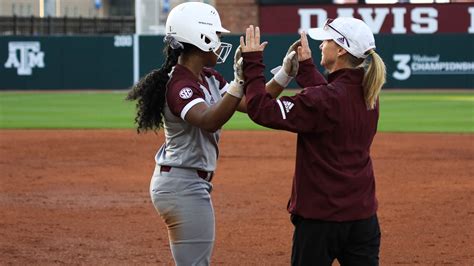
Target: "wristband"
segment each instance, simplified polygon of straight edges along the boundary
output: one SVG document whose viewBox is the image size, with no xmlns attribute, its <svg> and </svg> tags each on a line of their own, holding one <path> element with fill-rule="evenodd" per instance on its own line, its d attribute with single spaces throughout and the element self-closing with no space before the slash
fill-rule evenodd
<svg viewBox="0 0 474 266">
<path fill-rule="evenodd" d="M 288 86 L 291 81 L 294 78 L 285 73 L 284 68 L 280 66 L 278 70 L 277 71 L 276 69 L 278 68 L 273 69 L 272 72 L 272 73 L 276 72 L 276 73 L 273 78 L 279 85 L 285 88 Z"/>
<path fill-rule="evenodd" d="M 243 86 L 244 82 L 243 80 L 233 80 L 229 85 L 229 87 L 227 91 L 227 93 L 237 98 L 242 99 L 244 94 Z"/>
</svg>

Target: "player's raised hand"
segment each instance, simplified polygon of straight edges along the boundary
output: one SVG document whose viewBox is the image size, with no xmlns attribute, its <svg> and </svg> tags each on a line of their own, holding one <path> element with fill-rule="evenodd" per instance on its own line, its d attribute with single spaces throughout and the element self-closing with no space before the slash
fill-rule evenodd
<svg viewBox="0 0 474 266">
<path fill-rule="evenodd" d="M 241 48 L 239 45 L 236 49 L 234 56 L 234 64 L 233 62 L 234 76 L 235 80 L 239 81 L 239 84 L 241 80 L 242 85 L 244 80 L 243 67 L 243 61 Z"/>
<path fill-rule="evenodd" d="M 260 30 L 258 26 L 254 28 L 252 24 L 246 29 L 246 33 L 245 40 L 243 36 L 240 37 L 240 44 L 241 50 L 243 53 L 248 52 L 263 51 L 268 43 L 269 42 L 266 42 L 260 43 Z"/>
<path fill-rule="evenodd" d="M 297 63 L 299 62 L 298 57 L 297 50 L 298 52 L 298 47 L 301 46 L 301 40 L 297 40 L 290 46 L 283 60 L 283 65 L 282 65 L 285 70 L 286 74 L 290 76 L 295 77 L 298 71 L 299 64 Z"/>
<path fill-rule="evenodd" d="M 302 31 L 300 34 L 300 43 L 301 45 L 297 47 L 298 59 L 300 62 L 305 60 L 311 58 L 311 49 L 310 49 L 307 37 L 306 32 Z"/>
<path fill-rule="evenodd" d="M 300 45 L 301 47 L 301 40 L 299 39 L 296 41 L 291 45 L 290 46 L 288 49 L 287 54 L 288 54 L 293 51 L 297 52 L 297 49 Z"/>
</svg>

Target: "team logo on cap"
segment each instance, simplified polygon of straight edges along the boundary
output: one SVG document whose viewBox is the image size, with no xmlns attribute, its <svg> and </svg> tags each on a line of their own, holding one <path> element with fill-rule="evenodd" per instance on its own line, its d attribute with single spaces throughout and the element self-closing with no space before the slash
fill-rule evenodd
<svg viewBox="0 0 474 266">
<path fill-rule="evenodd" d="M 188 99 L 192 97 L 193 93 L 193 91 L 189 88 L 183 88 L 179 93 L 180 98 L 184 99 Z"/>
<path fill-rule="evenodd" d="M 339 43 L 343 44 L 343 45 L 347 43 L 347 46 L 350 47 L 348 42 L 345 37 L 341 37 L 336 39 Z"/>
</svg>

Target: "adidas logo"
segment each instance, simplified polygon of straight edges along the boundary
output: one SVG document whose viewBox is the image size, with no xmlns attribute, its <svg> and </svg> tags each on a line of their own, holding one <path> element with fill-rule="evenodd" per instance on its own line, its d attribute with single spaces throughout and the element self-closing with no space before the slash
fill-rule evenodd
<svg viewBox="0 0 474 266">
<path fill-rule="evenodd" d="M 337 41 L 342 44 L 344 45 L 346 41 L 347 40 L 343 37 L 339 37 L 341 38 L 337 38 Z"/>
<path fill-rule="evenodd" d="M 285 108 L 286 113 L 289 113 L 292 108 L 293 108 L 294 104 L 294 103 L 287 101 L 282 101 L 283 104 Z"/>
</svg>

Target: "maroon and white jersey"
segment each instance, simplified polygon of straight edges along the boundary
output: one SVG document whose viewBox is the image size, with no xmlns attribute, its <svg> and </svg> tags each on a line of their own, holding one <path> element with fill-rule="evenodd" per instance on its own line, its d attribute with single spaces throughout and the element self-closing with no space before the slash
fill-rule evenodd
<svg viewBox="0 0 474 266">
<path fill-rule="evenodd" d="M 218 72 L 209 68 L 204 68 L 201 77 L 203 81 L 202 83 L 190 70 L 183 66 L 178 64 L 173 69 L 170 75 L 170 79 L 167 85 L 166 100 L 164 108 L 164 124 L 165 142 L 156 155 L 155 159 L 157 164 L 185 168 L 191 168 L 210 172 L 215 170 L 218 153 L 218 144 L 220 133 L 220 129 L 216 132 L 212 133 L 194 126 L 185 121 L 185 117 L 188 111 L 194 106 L 199 103 L 204 103 L 210 106 L 220 101 L 227 90 L 228 84 Z"/>
</svg>

